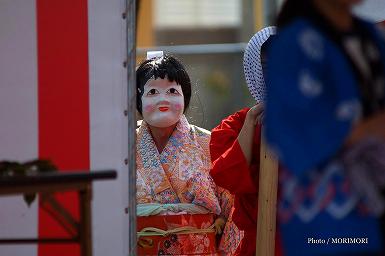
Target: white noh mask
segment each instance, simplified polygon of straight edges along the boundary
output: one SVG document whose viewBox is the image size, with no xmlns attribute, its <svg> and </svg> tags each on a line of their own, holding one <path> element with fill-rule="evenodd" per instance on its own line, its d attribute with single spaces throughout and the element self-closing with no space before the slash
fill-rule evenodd
<svg viewBox="0 0 385 256">
<path fill-rule="evenodd" d="M 180 85 L 175 82 L 170 82 L 167 78 L 163 79 L 159 78 L 155 80 L 153 79 L 148 80 L 144 87 L 144 91 L 142 97 L 142 112 L 143 118 L 149 125 L 160 128 L 164 128 L 169 127 L 175 124 L 179 121 L 183 114 L 184 108 L 184 98 L 182 89 Z"/>
</svg>

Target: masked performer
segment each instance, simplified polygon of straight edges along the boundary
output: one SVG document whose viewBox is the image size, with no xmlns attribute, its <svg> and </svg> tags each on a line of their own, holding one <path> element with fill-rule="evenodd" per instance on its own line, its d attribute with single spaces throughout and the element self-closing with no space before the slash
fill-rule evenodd
<svg viewBox="0 0 385 256">
<path fill-rule="evenodd" d="M 210 132 L 194 125 L 189 124 L 184 114 L 189 105 L 191 94 L 191 84 L 189 76 L 184 67 L 176 58 L 167 55 L 146 59 L 137 69 L 137 109 L 143 117 L 143 121 L 137 131 L 137 202 L 140 206 L 154 204 L 164 205 L 161 213 L 166 215 L 173 214 L 210 213 L 215 218 L 205 220 L 206 228 L 213 224 L 216 234 L 221 234 L 228 219 L 233 203 L 233 199 L 227 191 L 216 186 L 209 174 L 211 164 L 209 150 Z M 167 246 L 163 246 L 160 253 L 171 254 L 186 254 L 190 253 L 203 254 L 210 245 L 208 240 L 192 233 L 188 236 L 172 236 L 168 241 Z M 224 254 L 230 253 L 231 247 L 223 242 L 237 240 L 236 236 L 241 236 L 233 224 L 234 229 L 225 228 L 233 232 L 225 232 L 222 236 L 218 251 Z M 190 220 L 183 225 L 188 226 L 194 225 Z M 189 244 L 191 249 L 185 249 Z"/>
</svg>

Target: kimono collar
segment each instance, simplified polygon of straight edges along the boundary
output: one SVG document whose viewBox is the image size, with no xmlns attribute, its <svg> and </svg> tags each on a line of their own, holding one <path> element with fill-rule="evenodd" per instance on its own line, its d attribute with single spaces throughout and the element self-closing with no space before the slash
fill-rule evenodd
<svg viewBox="0 0 385 256">
<path fill-rule="evenodd" d="M 184 116 L 186 115 L 182 115 L 182 116 L 176 127 L 176 130 L 181 133 L 184 134 L 188 134 L 190 130 L 190 125 L 186 117 Z"/>
<path fill-rule="evenodd" d="M 137 152 L 139 157 L 138 161 L 142 161 L 142 166 L 146 171 L 139 170 L 148 182 L 148 185 L 157 193 L 172 188 L 163 170 L 165 164 L 167 164 L 169 168 L 173 169 L 176 163 L 176 159 L 175 157 L 182 146 L 190 143 L 190 126 L 185 116 L 183 115 L 171 135 L 165 147 L 161 153 L 158 152 L 154 141 L 151 135 L 150 129 L 147 123 L 143 121 L 138 130 L 137 137 L 138 141 L 137 148 Z M 156 173 L 158 175 L 152 175 Z"/>
<path fill-rule="evenodd" d="M 182 115 L 182 116 L 178 122 L 170 138 L 176 135 L 176 134 L 180 134 L 185 135 L 189 134 L 190 130 L 190 125 L 185 115 Z M 142 134 L 146 129 L 148 133 L 151 134 L 150 129 L 147 123 L 143 120 L 139 128 L 139 134 Z"/>
</svg>

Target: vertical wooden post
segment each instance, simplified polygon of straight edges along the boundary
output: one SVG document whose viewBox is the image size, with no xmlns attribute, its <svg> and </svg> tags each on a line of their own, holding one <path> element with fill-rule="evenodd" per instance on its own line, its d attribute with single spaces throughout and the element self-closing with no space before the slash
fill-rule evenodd
<svg viewBox="0 0 385 256">
<path fill-rule="evenodd" d="M 275 252 L 275 242 L 276 220 L 277 191 L 278 183 L 278 162 L 276 158 L 268 148 L 264 140 L 262 139 L 260 154 L 260 166 L 259 183 L 258 206 L 257 234 L 256 249 L 256 256 L 273 256 Z"/>
<path fill-rule="evenodd" d="M 90 184 L 84 189 L 83 189 L 79 192 L 80 214 L 80 224 L 79 231 L 81 246 L 81 255 L 84 256 L 91 256 L 92 254 L 92 239 L 91 220 L 92 216 L 91 215 L 91 203 L 92 191 L 91 184 Z"/>
</svg>

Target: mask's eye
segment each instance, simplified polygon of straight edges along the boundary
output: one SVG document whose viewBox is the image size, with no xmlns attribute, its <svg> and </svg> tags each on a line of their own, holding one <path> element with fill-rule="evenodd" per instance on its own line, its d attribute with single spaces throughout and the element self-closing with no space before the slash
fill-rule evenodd
<svg viewBox="0 0 385 256">
<path fill-rule="evenodd" d="M 147 93 L 147 96 L 154 95 L 159 93 L 158 90 L 154 89 L 150 89 Z"/>
<path fill-rule="evenodd" d="M 178 90 L 174 88 L 170 88 L 167 92 L 171 94 L 180 95 L 179 91 Z"/>
</svg>

